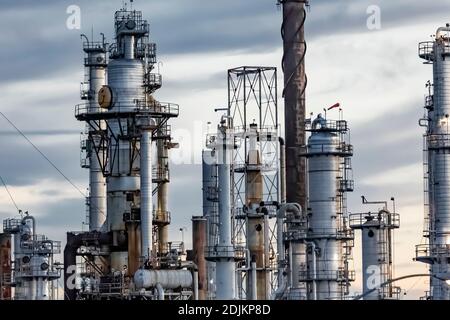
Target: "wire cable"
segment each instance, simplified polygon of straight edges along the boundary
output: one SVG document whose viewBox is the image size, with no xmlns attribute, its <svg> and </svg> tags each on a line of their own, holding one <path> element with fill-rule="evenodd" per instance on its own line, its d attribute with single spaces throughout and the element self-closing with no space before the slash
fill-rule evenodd
<svg viewBox="0 0 450 320">
<path fill-rule="evenodd" d="M 0 179 L 6 190 L 13 204 L 18 211 L 19 213 L 20 211 L 20 210 L 17 204 L 7 186 L 7 185 L 4 180 L 2 176 L 0 174 Z"/>
<path fill-rule="evenodd" d="M 19 133 L 37 152 L 56 170 L 67 182 L 85 198 L 88 196 L 77 186 L 50 160 L 32 141 L 13 123 L 4 113 L 0 112 L 0 115 Z M 99 212 L 103 214 L 106 218 L 106 215 L 103 211 L 99 210 Z"/>
</svg>

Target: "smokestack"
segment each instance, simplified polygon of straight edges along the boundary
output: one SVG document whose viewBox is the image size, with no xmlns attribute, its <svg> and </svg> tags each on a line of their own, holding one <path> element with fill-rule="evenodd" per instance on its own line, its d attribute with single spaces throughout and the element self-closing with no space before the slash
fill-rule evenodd
<svg viewBox="0 0 450 320">
<path fill-rule="evenodd" d="M 306 207 L 306 163 L 305 158 L 300 157 L 301 150 L 305 145 L 305 92 L 307 81 L 305 71 L 305 61 L 306 45 L 304 37 L 304 25 L 306 17 L 305 5 L 309 2 L 306 0 L 278 0 L 283 7 L 283 14 L 282 33 L 284 53 L 282 63 L 284 75 L 284 86 L 283 94 L 285 102 L 285 128 L 286 162 L 286 202 L 291 203 L 297 203 L 301 205 L 304 210 Z"/>
<path fill-rule="evenodd" d="M 205 257 L 206 233 L 206 229 L 207 219 L 203 217 L 194 216 L 192 219 L 192 225 L 193 247 L 194 262 L 197 266 L 198 270 L 198 300 L 206 300 L 207 294 L 207 285 L 206 262 Z"/>
</svg>

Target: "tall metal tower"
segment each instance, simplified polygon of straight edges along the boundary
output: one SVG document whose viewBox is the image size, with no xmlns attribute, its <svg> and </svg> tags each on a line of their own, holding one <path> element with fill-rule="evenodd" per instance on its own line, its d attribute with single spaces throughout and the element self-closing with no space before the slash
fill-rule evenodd
<svg viewBox="0 0 450 320">
<path fill-rule="evenodd" d="M 353 148 L 349 141 L 349 129 L 345 120 L 327 120 L 319 114 L 316 119 L 307 123 L 307 130 L 311 132 L 306 153 L 308 160 L 308 176 L 309 186 L 307 219 L 308 223 L 307 241 L 308 249 L 308 270 L 302 274 L 302 280 L 308 284 L 308 298 L 322 300 L 339 300 L 349 293 L 350 281 L 354 281 L 354 271 L 349 271 L 349 262 L 354 239 L 353 231 L 349 228 L 346 204 L 346 193 L 353 190 L 351 159 Z"/>
<path fill-rule="evenodd" d="M 7 219 L 3 221 L 3 233 L 12 236 L 14 253 L 13 261 L 12 272 L 12 278 L 8 279 L 10 287 L 14 287 L 14 300 L 55 300 L 52 283 L 61 277 L 60 270 L 54 260 L 54 255 L 61 253 L 61 242 L 48 239 L 46 236 L 37 234 L 36 222 L 34 217 L 27 215 L 20 219 Z"/>
<path fill-rule="evenodd" d="M 219 199 L 218 194 L 218 175 L 217 152 L 215 148 L 216 135 L 208 135 L 206 141 L 205 149 L 202 152 L 202 173 L 203 217 L 207 219 L 206 230 L 206 247 L 211 247 L 218 244 L 219 226 L 218 203 Z M 207 275 L 207 293 L 208 291 L 207 299 L 210 300 L 214 299 L 216 295 L 216 264 L 214 259 L 206 261 Z"/>
<path fill-rule="evenodd" d="M 370 293 L 366 294 L 367 292 L 388 281 L 393 279 L 393 230 L 400 227 L 400 218 L 398 213 L 392 212 L 388 209 L 387 201 L 376 201 L 368 202 L 363 195 L 363 204 L 374 205 L 384 205 L 375 212 L 370 212 L 350 214 L 349 221 L 350 227 L 355 230 L 361 230 L 362 236 L 362 256 L 363 288 L 364 300 L 376 300 L 399 299 L 401 291 L 399 287 L 395 287 L 392 283 L 379 288 Z"/>
<path fill-rule="evenodd" d="M 284 123 L 285 127 L 286 159 L 286 195 L 288 203 L 299 203 L 305 212 L 307 191 L 306 166 L 305 157 L 301 157 L 301 150 L 306 146 L 305 123 L 305 112 L 306 108 L 305 93 L 307 83 L 307 79 L 305 71 L 305 65 L 306 45 L 304 33 L 304 28 L 306 17 L 306 12 L 305 8 L 308 4 L 308 0 L 278 0 L 278 3 L 282 5 L 283 15 L 283 21 L 281 30 L 283 41 L 283 46 L 284 52 L 282 60 L 282 64 L 284 75 L 284 88 L 283 93 L 285 104 L 285 119 Z"/>
<path fill-rule="evenodd" d="M 216 157 L 217 169 L 217 187 L 216 191 L 218 202 L 217 232 L 208 243 L 205 254 L 205 258 L 214 263 L 215 273 L 214 277 L 215 283 L 215 295 L 216 299 L 229 300 L 237 298 L 236 287 L 236 261 L 242 260 L 242 250 L 237 250 L 233 237 L 233 223 L 232 216 L 233 210 L 232 193 L 231 191 L 233 187 L 232 180 L 233 150 L 235 145 L 234 138 L 233 122 L 231 117 L 223 116 L 219 125 L 217 135 L 209 138 L 208 146 L 214 149 L 217 153 Z M 214 229 L 215 217 L 208 217 L 208 222 Z"/>
<path fill-rule="evenodd" d="M 232 194 L 233 198 L 234 244 L 239 247 L 245 247 L 248 251 L 246 266 L 240 265 L 241 275 L 238 279 L 238 298 L 257 299 L 268 299 L 276 284 L 275 272 L 276 268 L 276 225 L 275 220 L 276 208 L 272 206 L 265 207 L 262 202 L 279 202 L 279 157 L 278 138 L 279 134 L 277 96 L 277 75 L 276 68 L 270 67 L 249 67 L 246 66 L 228 70 L 228 114 L 233 120 L 236 147 L 232 168 Z"/>
<path fill-rule="evenodd" d="M 430 276 L 430 290 L 428 298 L 435 300 L 450 300 L 450 200 L 450 133 L 449 128 L 450 98 L 450 24 L 438 29 L 434 41 L 420 42 L 419 47 L 419 57 L 425 60 L 425 64 L 433 64 L 433 85 L 428 82 L 429 93 L 425 101 L 425 117 L 418 123 L 426 129 L 424 136 L 424 147 L 425 227 L 424 237 L 427 243 L 416 246 L 416 260 L 430 264 L 430 274 L 448 280 L 442 281 Z"/>
<path fill-rule="evenodd" d="M 106 155 L 106 142 L 104 138 L 106 129 L 105 121 L 101 120 L 98 123 L 98 128 L 94 128 L 86 124 L 86 130 L 81 141 L 81 167 L 89 169 L 89 195 L 86 201 L 88 212 L 88 217 L 87 221 L 90 231 L 99 231 L 106 220 L 106 179 L 103 173 L 102 169 L 105 165 Z M 106 83 L 107 51 L 106 44 L 103 36 L 101 42 L 90 42 L 86 35 L 81 36 L 86 40 L 83 44 L 83 50 L 85 53 L 84 65 L 86 70 L 85 80 L 81 85 L 81 100 L 87 100 L 86 106 L 89 112 L 94 113 L 100 109 L 98 102 L 98 92 Z"/>
<path fill-rule="evenodd" d="M 75 106 L 75 117 L 88 125 L 88 142 L 84 143 L 91 172 L 91 189 L 89 217 L 90 227 L 89 232 L 69 232 L 64 253 L 65 265 L 65 298 L 70 299 L 82 298 L 87 299 L 115 298 L 133 294 L 133 288 L 148 298 L 185 298 L 193 296 L 194 267 L 181 263 L 180 249 L 175 242 L 168 242 L 168 226 L 170 222 L 170 214 L 167 209 L 169 174 L 169 149 L 178 146 L 171 141 L 171 129 L 168 123 L 169 119 L 177 117 L 179 109 L 177 104 L 158 102 L 152 94 L 162 86 L 162 76 L 154 71 L 156 60 L 156 45 L 150 42 L 148 22 L 143 19 L 141 11 L 129 10 L 125 7 L 114 14 L 115 42 L 108 47 L 103 39 L 98 43 L 85 39 L 84 50 L 87 55 L 86 59 L 88 91 L 83 95 L 89 102 Z M 70 284 L 70 279 L 77 279 L 82 283 L 81 288 L 75 283 Z M 77 262 L 77 256 L 84 259 L 79 269 Z M 158 282 L 157 277 L 164 277 L 167 281 Z M 103 203 L 105 190 L 107 206 Z M 155 209 L 153 198 L 156 193 Z M 109 61 L 105 60 L 109 52 Z"/>
</svg>

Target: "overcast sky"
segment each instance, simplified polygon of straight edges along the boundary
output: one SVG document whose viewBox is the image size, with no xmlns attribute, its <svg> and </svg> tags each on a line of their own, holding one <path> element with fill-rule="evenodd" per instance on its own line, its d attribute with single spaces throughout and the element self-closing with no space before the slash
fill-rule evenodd
<svg viewBox="0 0 450 320">
<path fill-rule="evenodd" d="M 306 28 L 308 47 L 306 63 L 308 77 L 307 102 L 308 112 L 316 113 L 339 101 L 351 128 L 355 154 L 353 160 L 356 191 L 349 195 L 349 211 L 361 212 L 360 196 L 364 195 L 370 200 L 386 200 L 394 195 L 401 218 L 401 228 L 395 235 L 396 274 L 401 275 L 426 271 L 426 265 L 413 261 L 414 245 L 420 243 L 423 223 L 422 156 L 422 131 L 417 123 L 423 112 L 424 84 L 431 76 L 431 67 L 423 65 L 417 56 L 417 42 L 428 40 L 438 27 L 449 21 L 450 0 L 434 0 L 433 4 L 419 0 L 374 1 L 356 0 L 312 0 Z M 83 74 L 80 33 L 105 33 L 109 41 L 112 37 L 114 12 L 121 7 L 122 1 L 3 0 L 0 4 L 0 71 L 1 110 L 83 191 L 87 186 L 87 171 L 79 167 L 79 134 L 84 125 L 74 119 L 74 106 L 79 102 L 79 87 Z M 227 93 L 226 69 L 243 65 L 277 66 L 282 85 L 281 67 L 282 45 L 280 34 L 281 14 L 273 0 L 135 0 L 135 8 L 141 9 L 151 25 L 151 38 L 158 46 L 159 67 L 164 79 L 164 87 L 155 94 L 158 100 L 179 103 L 181 116 L 171 124 L 179 133 L 192 132 L 198 123 L 217 122 L 214 107 L 226 106 Z M 24 139 L 16 134 L 6 121 L 0 118 L 0 173 L 6 181 L 19 207 L 38 217 L 38 228 L 56 240 L 64 241 L 66 230 L 80 230 L 85 215 L 84 200 Z M 199 165 L 178 165 L 172 164 L 170 209 L 172 216 L 171 234 L 173 241 L 182 239 L 178 228 L 185 226 L 190 231 L 190 216 L 201 214 L 201 169 Z M 427 279 L 421 278 L 399 283 L 408 293 L 407 298 L 419 298 L 427 287 Z M 66 8 L 77 4 L 81 9 L 81 30 L 68 30 Z M 381 30 L 367 29 L 367 7 L 377 4 L 381 10 Z M 6 192 L 0 192 L 0 218 L 12 217 L 16 211 Z M 182 151 L 191 148 L 199 155 L 203 139 L 191 135 L 180 140 Z M 358 280 L 353 286 L 353 291 L 360 291 L 360 247 L 356 240 L 354 268 L 359 272 Z"/>
</svg>

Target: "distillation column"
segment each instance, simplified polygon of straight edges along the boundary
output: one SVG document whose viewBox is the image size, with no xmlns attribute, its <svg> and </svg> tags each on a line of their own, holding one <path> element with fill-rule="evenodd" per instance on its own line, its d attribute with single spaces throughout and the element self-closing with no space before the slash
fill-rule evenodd
<svg viewBox="0 0 450 320">
<path fill-rule="evenodd" d="M 202 151 L 202 173 L 203 217 L 207 219 L 206 230 L 206 248 L 218 243 L 218 188 L 217 184 L 218 176 L 217 170 L 216 151 L 213 149 L 206 149 Z M 207 260 L 206 264 L 207 272 L 207 280 L 208 278 L 207 286 L 208 298 L 212 300 L 215 296 L 216 288 L 216 265 L 215 261 Z"/>
<path fill-rule="evenodd" d="M 362 236 L 362 261 L 363 283 L 363 294 L 392 279 L 393 261 L 393 247 L 392 238 L 393 229 L 399 228 L 400 221 L 398 213 L 392 213 L 385 208 L 376 213 L 356 213 L 350 215 L 350 227 L 355 230 L 361 230 Z M 391 284 L 378 289 L 364 296 L 364 300 L 374 300 L 399 299 L 399 288 L 395 287 Z"/>
<path fill-rule="evenodd" d="M 265 300 L 269 298 L 268 293 L 269 289 L 268 285 L 268 272 L 265 259 L 265 246 L 267 245 L 265 232 L 267 232 L 265 224 L 267 223 L 264 218 L 264 213 L 259 206 L 263 199 L 263 190 L 262 163 L 260 151 L 258 149 L 257 144 L 259 136 L 256 124 L 250 124 L 250 128 L 248 133 L 249 147 L 246 162 L 245 170 L 246 188 L 245 188 L 247 219 L 247 247 L 249 251 L 250 261 L 254 263 L 255 269 L 250 266 L 251 270 L 247 275 L 247 299 Z M 249 276 L 256 271 L 256 277 Z M 253 278 L 256 278 L 256 284 L 253 284 Z M 255 287 L 257 292 L 252 292 Z"/>
<path fill-rule="evenodd" d="M 216 299 L 221 300 L 233 300 L 236 296 L 236 292 L 235 287 L 236 283 L 235 264 L 235 249 L 232 243 L 231 196 L 231 173 L 232 153 L 234 146 L 234 138 L 232 132 L 232 122 L 230 118 L 223 117 L 218 128 L 217 145 L 216 144 L 218 175 L 218 202 L 219 222 L 218 243 L 207 247 L 205 258 L 216 262 Z"/>
<path fill-rule="evenodd" d="M 168 170 L 169 163 L 168 154 L 168 147 L 169 141 L 163 139 L 159 139 L 156 144 L 157 146 L 157 157 L 158 159 L 157 176 L 160 180 L 158 186 L 157 195 L 156 222 L 158 222 L 158 243 L 159 247 L 158 251 L 161 256 L 164 256 L 168 251 L 168 233 L 169 215 L 167 206 L 168 188 L 169 183 Z"/>
<path fill-rule="evenodd" d="M 428 185 L 428 200 L 429 204 L 428 229 L 425 234 L 429 238 L 426 246 L 421 245 L 417 246 L 416 255 L 416 260 L 430 264 L 431 275 L 450 280 L 450 153 L 450 137 L 449 126 L 450 104 L 450 25 L 437 29 L 435 42 L 423 42 L 419 44 L 419 56 L 427 62 L 433 64 L 434 94 L 430 94 L 426 101 L 427 113 L 425 119 L 427 130 L 425 135 L 426 141 Z M 444 281 L 431 277 L 430 282 L 430 295 L 433 300 L 450 300 L 450 285 L 448 280 Z"/>
<path fill-rule="evenodd" d="M 36 223 L 34 217 L 30 216 L 26 216 L 21 219 L 8 219 L 4 221 L 4 233 L 13 235 L 14 247 L 14 253 L 13 284 L 15 288 L 14 297 L 15 300 L 50 300 L 53 296 L 50 287 L 51 282 L 59 278 L 60 275 L 54 264 L 53 258 L 54 254 L 59 254 L 61 245 L 59 241 L 53 241 L 46 238 L 45 236 L 36 234 Z"/>
<path fill-rule="evenodd" d="M 99 120 L 95 126 L 90 126 L 87 122 L 88 138 L 86 145 L 87 160 L 86 165 L 89 169 L 89 196 L 88 200 L 89 212 L 89 231 L 99 231 L 106 220 L 106 179 L 102 171 L 106 157 L 105 151 L 104 136 L 106 129 L 106 125 L 104 120 Z M 87 112 L 92 113 L 98 113 L 100 108 L 98 104 L 98 93 L 102 87 L 106 84 L 106 69 L 107 65 L 106 54 L 106 45 L 103 40 L 102 42 L 91 42 L 83 35 L 87 39 L 82 48 L 86 54 L 85 63 L 87 70 L 89 90 L 86 92 L 82 90 L 81 97 L 88 100 L 87 107 Z"/>
<path fill-rule="evenodd" d="M 76 105 L 75 115 L 78 120 L 86 121 L 100 137 L 100 143 L 88 146 L 97 158 L 106 181 L 107 214 L 103 229 L 93 228 L 88 232 L 76 233 L 68 233 L 68 244 L 65 251 L 65 275 L 67 280 L 71 275 L 68 269 L 76 260 L 77 255 L 85 258 L 90 280 L 93 280 L 92 292 L 83 289 L 77 292 L 65 286 L 68 299 L 82 298 L 91 299 L 93 294 L 101 293 L 109 296 L 98 283 L 123 283 L 123 289 L 127 289 L 127 282 L 139 268 L 165 268 L 176 260 L 177 254 L 162 258 L 157 252 L 165 253 L 167 245 L 167 226 L 170 220 L 167 210 L 168 156 L 168 148 L 172 148 L 168 119 L 178 116 L 179 110 L 178 105 L 156 101 L 151 95 L 162 86 L 162 78 L 160 74 L 153 72 L 156 61 L 156 45 L 149 41 L 149 23 L 143 19 L 141 11 L 122 9 L 115 12 L 114 19 L 115 33 L 114 42 L 106 48 L 104 41 L 100 44 L 94 43 L 84 44 L 88 54 L 87 61 L 93 60 L 90 64 L 102 62 L 101 66 L 90 66 L 90 96 L 98 92 L 97 97 L 91 98 L 87 106 Z M 158 207 L 155 213 L 152 199 L 156 182 L 158 186 Z M 157 140 L 158 150 L 158 163 L 152 161 L 153 153 L 152 143 Z M 100 86 L 104 82 L 100 70 L 107 70 L 107 85 Z M 106 51 L 110 53 L 107 65 L 103 59 Z M 162 181 L 158 172 L 162 167 L 164 175 Z M 104 268 L 99 268 L 100 261 L 104 263 Z M 92 205 L 93 210 L 100 206 Z M 160 248 L 156 246 L 159 238 Z M 91 256 L 99 258 L 92 261 Z M 154 231 L 160 232 L 154 237 Z"/>
<path fill-rule="evenodd" d="M 351 191 L 350 184 L 345 178 L 347 170 L 342 168 L 345 157 L 350 157 L 352 154 L 350 145 L 345 144 L 341 136 L 347 129 L 345 121 L 328 121 L 319 115 L 312 123 L 310 131 L 312 132 L 308 142 L 308 151 L 307 149 L 309 191 L 308 234 L 307 238 L 311 245 L 309 254 L 308 267 L 308 272 L 304 280 L 312 284 L 316 292 L 308 291 L 319 300 L 337 300 L 342 299 L 348 285 L 349 277 L 347 262 L 347 241 L 353 240 L 353 233 L 347 227 L 345 223 L 345 191 Z"/>
<path fill-rule="evenodd" d="M 111 269 L 120 271 L 124 265 L 128 265 L 127 245 L 125 227 L 123 216 L 125 212 L 131 211 L 132 204 L 136 205 L 140 188 L 139 167 L 139 157 L 133 157 L 131 141 L 123 131 L 128 129 L 128 122 L 126 118 L 118 118 L 107 121 L 111 132 L 109 154 L 111 170 L 107 180 L 108 202 L 108 226 L 113 235 L 113 245 L 114 249 L 111 253 Z M 123 58 L 112 59 L 108 66 L 108 87 L 113 92 L 120 92 L 111 108 L 110 112 L 125 113 L 136 108 L 136 99 L 144 100 L 143 84 L 144 74 L 144 66 L 142 61 L 134 58 L 133 48 L 134 36 L 121 37 L 119 32 L 117 36 L 119 46 L 126 48 Z M 144 255 L 144 247 L 141 251 Z M 146 236 L 141 233 L 141 237 Z"/>
</svg>

